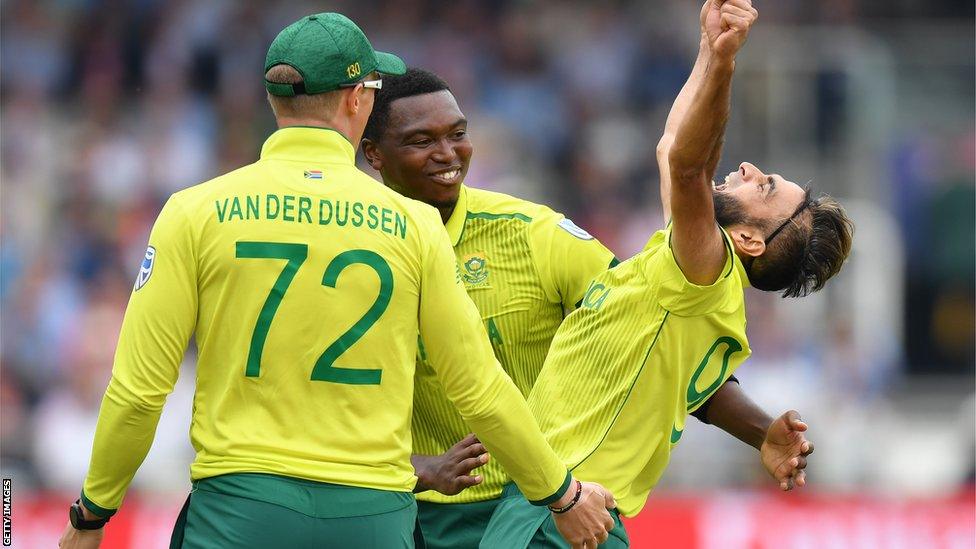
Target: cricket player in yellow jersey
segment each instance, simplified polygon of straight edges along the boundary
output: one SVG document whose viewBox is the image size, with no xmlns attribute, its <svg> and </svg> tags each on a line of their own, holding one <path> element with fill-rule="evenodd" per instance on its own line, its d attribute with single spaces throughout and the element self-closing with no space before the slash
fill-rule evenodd
<svg viewBox="0 0 976 549">
<path fill-rule="evenodd" d="M 409 67 L 404 75 L 384 78 L 384 88 L 378 92 L 362 144 L 366 159 L 379 170 L 385 184 L 406 195 L 437 207 L 452 239 L 461 275 L 485 322 L 497 358 L 523 394 L 528 395 L 542 366 L 550 343 L 565 314 L 579 306 L 592 278 L 618 263 L 604 246 L 570 221 L 546 207 L 503 194 L 463 186 L 474 148 L 468 136 L 468 123 L 447 83 L 431 72 Z M 421 351 L 416 376 L 414 416 L 414 463 L 419 479 L 416 491 L 427 488 L 432 490 L 418 494 L 418 517 L 427 548 L 477 548 L 509 477 L 495 460 L 485 464 L 484 446 L 468 434 L 468 428 L 452 406 Z M 727 383 L 693 413 L 698 419 L 718 426 L 760 449 L 773 420 L 733 383 Z"/>
<path fill-rule="evenodd" d="M 643 252 L 593 279 L 580 307 L 566 318 L 553 340 L 547 359 L 529 398 L 530 408 L 553 447 L 575 475 L 607 485 L 617 497 L 619 511 L 626 516 L 637 515 L 665 468 L 672 448 L 680 440 L 687 416 L 703 404 L 751 353 L 746 335 L 744 288 L 750 284 L 764 290 L 783 290 L 785 295 L 801 295 L 820 289 L 840 268 L 850 249 L 853 228 L 840 206 L 827 196 L 812 201 L 806 191 L 778 175 L 766 175 L 747 163 L 719 187 L 710 182 L 720 155 L 735 58 L 758 14 L 748 0 L 708 0 L 702 9 L 703 53 L 673 108 L 661 145 L 662 200 L 672 222 L 653 236 Z M 481 544 L 484 548 L 563 547 L 548 517 L 533 511 L 515 485 L 508 485 Z M 762 462 L 784 487 L 805 482 L 802 466 L 812 447 L 802 434 L 806 426 L 790 412 L 770 426 L 761 450 Z M 613 530 L 605 547 L 626 547 L 629 543 L 621 527 Z"/>
<path fill-rule="evenodd" d="M 434 209 L 393 192 L 355 168 L 354 156 L 383 74 L 403 73 L 405 65 L 393 55 L 376 52 L 356 24 L 339 14 L 306 16 L 282 31 L 269 48 L 265 69 L 266 88 L 280 129 L 265 142 L 260 161 L 173 195 L 160 213 L 125 316 L 112 375 L 99 416 L 89 470 L 80 499 L 71 508 L 61 547 L 98 547 L 105 522 L 118 509 L 130 481 L 148 451 L 166 395 L 172 390 L 189 337 L 194 336 L 199 350 L 191 438 L 197 454 L 190 470 L 194 488 L 175 527 L 171 547 L 413 547 L 416 511 L 410 421 L 418 333 L 423 337 L 430 363 L 460 414 L 534 502 L 572 510 L 559 518 L 561 530 L 574 547 L 598 544 L 612 527 L 613 498 L 598 485 L 575 481 L 542 437 L 520 393 L 495 360 L 486 333 L 457 273 L 449 240 Z"/>
</svg>

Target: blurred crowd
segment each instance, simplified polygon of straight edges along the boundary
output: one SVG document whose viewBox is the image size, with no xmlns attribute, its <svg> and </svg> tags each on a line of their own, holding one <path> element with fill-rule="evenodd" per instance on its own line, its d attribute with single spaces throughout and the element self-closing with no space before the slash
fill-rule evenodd
<svg viewBox="0 0 976 549">
<path fill-rule="evenodd" d="M 109 377 L 121 318 L 155 217 L 169 194 L 254 160 L 274 124 L 261 82 L 265 49 L 279 29 L 308 12 L 341 11 L 360 23 L 377 49 L 398 53 L 409 64 L 436 71 L 450 83 L 468 119 L 475 152 L 467 183 L 551 204 L 605 242 L 620 257 L 629 257 L 662 224 L 653 151 L 672 101 L 689 73 L 698 43 L 696 2 L 425 1 L 413 0 L 314 2 L 11 0 L 0 3 L 0 202 L 0 298 L 2 327 L 0 445 L 4 474 L 39 488 L 77 490 L 84 475 L 100 398 Z M 789 177 L 793 158 L 819 189 L 871 206 L 863 243 L 897 259 L 891 271 L 864 271 L 897 299 L 895 330 L 860 337 L 844 308 L 855 274 L 841 274 L 839 286 L 794 313 L 775 296 L 750 294 L 750 334 L 756 358 L 739 373 L 744 387 L 776 413 L 794 406 L 813 419 L 814 435 L 834 443 L 819 467 L 811 462 L 811 478 L 838 487 L 878 486 L 908 470 L 907 489 L 972 481 L 971 440 L 972 429 L 974 225 L 973 7 L 954 2 L 800 1 L 755 2 L 761 13 L 755 48 L 742 60 L 723 170 L 732 171 L 742 159 L 764 165 L 774 151 L 788 151 L 771 169 Z M 804 51 L 796 66 L 811 67 L 809 101 L 787 100 L 760 85 L 771 70 L 769 41 L 798 29 L 853 29 L 887 53 L 891 118 L 867 154 L 850 154 L 864 132 L 848 106 L 864 99 L 841 71 L 811 62 L 818 52 Z M 742 446 L 703 429 L 683 441 L 668 485 L 696 489 L 703 484 L 741 486 L 759 480 L 758 464 Z M 166 407 L 152 454 L 136 481 L 142 488 L 184 491 L 192 452 L 187 439 L 193 383 L 191 351 L 180 384 Z M 943 430 L 912 440 L 907 457 L 878 472 L 865 436 L 878 428 L 923 428 L 937 422 Z M 777 144 L 764 118 L 802 114 L 811 139 Z M 935 37 L 929 57 L 900 41 L 918 20 Z M 926 472 L 911 464 L 932 454 L 948 456 Z M 872 176 L 845 182 L 850 173 Z M 846 168 L 819 172 L 827 164 Z"/>
</svg>

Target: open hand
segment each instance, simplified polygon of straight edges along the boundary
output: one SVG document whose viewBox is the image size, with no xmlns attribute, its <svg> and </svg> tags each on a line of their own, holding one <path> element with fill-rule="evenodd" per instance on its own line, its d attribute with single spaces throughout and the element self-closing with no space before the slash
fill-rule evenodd
<svg viewBox="0 0 976 549">
<path fill-rule="evenodd" d="M 778 481 L 781 489 L 785 491 L 793 490 L 794 486 L 801 487 L 805 485 L 805 468 L 807 464 L 807 457 L 814 452 L 814 444 L 807 440 L 804 434 L 808 427 L 800 418 L 799 412 L 792 410 L 785 413 L 775 420 L 767 430 L 766 437 L 760 449 L 761 460 L 768 473 Z"/>
<path fill-rule="evenodd" d="M 608 510 L 616 507 L 615 499 L 609 491 L 598 483 L 582 482 L 580 500 L 567 512 L 559 514 L 553 514 L 555 524 L 559 532 L 569 543 L 572 549 L 595 549 L 601 543 L 605 542 L 615 525 L 614 521 Z M 572 499 L 577 491 L 575 479 L 563 499 Z M 562 506 L 569 502 L 560 501 L 553 504 L 554 508 Z"/>
<path fill-rule="evenodd" d="M 751 0 L 707 0 L 702 9 L 701 18 L 702 30 L 712 54 L 722 59 L 732 60 L 746 41 L 749 32 L 758 17 L 758 12 L 752 5 Z"/>
<path fill-rule="evenodd" d="M 435 490 L 445 495 L 455 495 L 467 488 L 480 484 L 483 480 L 482 475 L 472 475 L 471 471 L 489 462 L 489 455 L 487 451 L 474 434 L 469 434 L 441 455 L 437 456 L 412 455 L 411 460 L 418 477 L 418 487 L 416 491 Z"/>
</svg>

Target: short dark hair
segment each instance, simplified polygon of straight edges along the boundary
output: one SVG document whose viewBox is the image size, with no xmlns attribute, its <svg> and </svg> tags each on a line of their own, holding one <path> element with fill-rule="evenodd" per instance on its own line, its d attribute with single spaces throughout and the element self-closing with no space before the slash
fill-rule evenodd
<svg viewBox="0 0 976 549">
<path fill-rule="evenodd" d="M 853 238 L 854 225 L 840 204 L 827 194 L 812 200 L 808 192 L 805 197 L 805 210 L 811 212 L 789 223 L 762 255 L 754 259 L 748 270 L 750 283 L 755 288 L 766 291 L 783 291 L 782 297 L 801 297 L 822 289 L 828 280 L 839 272 L 850 252 Z M 809 226 L 802 222 L 802 218 L 810 218 Z"/>
<path fill-rule="evenodd" d="M 446 90 L 450 91 L 448 84 L 441 78 L 432 72 L 419 68 L 411 67 L 402 75 L 383 75 L 382 89 L 377 92 L 375 96 L 373 109 L 364 132 L 363 137 L 375 142 L 384 134 L 388 126 L 391 103 L 398 99 L 431 93 Z"/>
</svg>

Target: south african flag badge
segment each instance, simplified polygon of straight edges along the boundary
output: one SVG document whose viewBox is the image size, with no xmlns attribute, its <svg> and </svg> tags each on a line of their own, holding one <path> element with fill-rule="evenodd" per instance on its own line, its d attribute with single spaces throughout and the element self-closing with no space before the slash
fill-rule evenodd
<svg viewBox="0 0 976 549">
<path fill-rule="evenodd" d="M 323 172 L 320 170 L 304 170 L 304 177 L 307 179 L 323 179 Z"/>
</svg>

